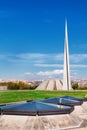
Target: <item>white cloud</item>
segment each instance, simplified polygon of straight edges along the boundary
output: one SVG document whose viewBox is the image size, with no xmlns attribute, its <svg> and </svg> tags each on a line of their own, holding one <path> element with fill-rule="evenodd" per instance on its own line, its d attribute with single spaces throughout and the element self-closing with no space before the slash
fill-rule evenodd
<svg viewBox="0 0 87 130">
<path fill-rule="evenodd" d="M 80 62 L 84 60 L 87 60 L 87 54 L 71 54 L 70 56 L 70 60 L 76 63 Z"/>
<path fill-rule="evenodd" d="M 18 54 L 17 56 L 18 58 L 28 60 L 29 59 L 38 60 L 36 61 L 41 60 L 57 60 L 62 61 L 63 59 L 63 54 L 62 53 L 56 54 L 52 54 L 38 53 L 21 53 L 23 54 Z"/>
<path fill-rule="evenodd" d="M 0 59 L 7 59 L 8 55 L 0 54 Z"/>
<path fill-rule="evenodd" d="M 51 71 L 41 71 L 37 73 L 37 75 L 44 76 L 50 76 L 55 75 L 59 75 L 63 73 L 63 70 L 55 70 Z"/>
<path fill-rule="evenodd" d="M 87 68 L 87 65 L 85 64 L 71 64 L 71 67 L 74 68 Z"/>
<path fill-rule="evenodd" d="M 63 67 L 63 64 L 36 64 L 33 66 L 42 67 L 61 67 L 59 68 Z"/>
<path fill-rule="evenodd" d="M 24 75 L 33 75 L 33 73 L 29 72 L 25 72 Z"/>
<path fill-rule="evenodd" d="M 64 56 L 64 54 L 62 53 L 58 53 L 60 54 L 55 54 L 54 57 L 55 60 L 62 61 Z"/>
<path fill-rule="evenodd" d="M 20 54 L 15 54 L 17 55 L 13 54 L 0 54 L 0 59 L 5 59 L 5 58 L 9 59 L 13 59 L 18 61 L 19 60 L 24 60 L 22 61 L 27 60 L 25 61 L 30 60 L 34 60 L 40 63 L 40 61 L 45 61 L 43 60 L 47 61 L 45 60 L 56 61 L 63 61 L 64 54 L 62 53 L 56 54 L 52 54 L 38 53 L 22 53 Z M 73 62 L 78 62 L 76 63 L 83 61 L 83 60 L 87 60 L 87 54 L 70 54 L 70 60 Z"/>
<path fill-rule="evenodd" d="M 35 64 L 34 66 L 46 68 L 46 67 L 53 68 L 63 68 L 63 64 Z M 70 64 L 70 67 L 73 68 L 87 68 L 87 65 L 85 64 Z"/>
<path fill-rule="evenodd" d="M 18 55 L 12 54 L 6 54 L 8 55 L 4 54 L 0 54 L 0 59 L 10 61 L 8 62 L 13 62 L 23 64 L 21 63 L 31 64 L 37 67 L 45 67 L 43 68 L 48 67 L 56 67 L 60 68 L 58 67 L 63 67 L 63 53 L 56 54 L 52 54 L 36 53 L 22 53 L 20 54 L 16 54 Z M 87 64 L 86 66 L 87 60 L 87 54 L 71 54 L 70 57 L 71 68 L 72 67 L 87 68 Z"/>
<path fill-rule="evenodd" d="M 1 71 L 3 76 L 4 72 L 6 75 L 6 71 L 9 70 L 9 72 L 13 72 L 14 74 L 18 76 L 16 73 L 20 73 L 21 75 L 21 72 L 26 79 L 26 77 L 31 78 L 33 79 L 33 77 L 36 78 L 54 77 L 54 78 L 56 77 L 60 77 L 63 72 L 63 53 L 55 54 L 56 53 L 52 54 L 38 53 L 21 53 L 19 54 L 0 54 L 0 61 L 1 61 L 3 65 L 0 68 L 1 68 L 0 73 Z M 76 70 L 74 71 L 78 74 L 76 76 L 80 75 L 80 72 L 84 78 L 85 75 L 86 77 L 87 67 L 87 54 L 71 54 L 70 57 L 70 61 L 71 75 L 73 74 L 72 71 L 72 70 Z M 7 60 L 7 64 L 9 61 L 9 67 L 8 65 L 6 66 L 5 64 Z M 84 75 L 82 74 L 84 73 Z M 84 72 L 83 71 L 84 69 Z M 76 72 L 77 71 L 79 72 Z M 25 72 L 27 73 L 24 73 Z"/>
<path fill-rule="evenodd" d="M 34 59 L 45 58 L 46 56 L 46 54 L 38 53 L 23 53 L 18 55 L 19 58 L 27 60 L 28 59 Z"/>
<path fill-rule="evenodd" d="M 42 59 L 38 60 L 36 60 L 33 62 L 37 65 L 36 66 L 40 64 L 42 64 L 46 61 Z"/>
</svg>

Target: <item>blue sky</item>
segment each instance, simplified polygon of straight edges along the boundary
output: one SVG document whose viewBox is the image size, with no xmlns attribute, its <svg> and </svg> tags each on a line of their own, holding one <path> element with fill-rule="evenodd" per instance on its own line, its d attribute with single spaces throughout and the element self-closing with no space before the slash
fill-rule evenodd
<svg viewBox="0 0 87 130">
<path fill-rule="evenodd" d="M 0 78 L 3 79 L 33 79 L 56 78 L 62 78 L 63 70 L 63 63 L 64 41 L 64 34 L 65 18 L 67 18 L 68 24 L 69 45 L 70 57 L 71 77 L 74 78 L 87 78 L 87 1 L 85 0 L 30 0 L 13 0 L 15 1 L 9 0 L 2 0 L 4 1 L 0 1 Z"/>
</svg>

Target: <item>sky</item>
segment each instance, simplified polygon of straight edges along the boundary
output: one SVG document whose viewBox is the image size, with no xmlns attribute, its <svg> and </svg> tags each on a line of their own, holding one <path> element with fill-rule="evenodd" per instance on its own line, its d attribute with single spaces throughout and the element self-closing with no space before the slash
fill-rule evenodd
<svg viewBox="0 0 87 130">
<path fill-rule="evenodd" d="M 0 1 L 0 79 L 26 79 L 30 80 L 37 79 L 46 79 L 63 78 L 63 61 L 64 45 L 65 19 L 67 19 L 68 27 L 69 46 L 70 60 L 70 66 L 71 78 L 77 79 L 79 78 L 83 78 L 87 79 L 87 0 L 32 0 L 2 0 L 4 1 Z"/>
</svg>

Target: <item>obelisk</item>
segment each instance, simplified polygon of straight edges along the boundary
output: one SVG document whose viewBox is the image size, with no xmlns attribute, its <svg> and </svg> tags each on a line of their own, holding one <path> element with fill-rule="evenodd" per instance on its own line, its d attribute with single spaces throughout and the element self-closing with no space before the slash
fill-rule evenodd
<svg viewBox="0 0 87 130">
<path fill-rule="evenodd" d="M 70 68 L 69 57 L 69 53 L 68 40 L 68 34 L 67 23 L 67 19 L 65 22 L 65 37 L 64 50 L 64 67 L 63 80 L 63 90 L 71 90 L 71 86 L 70 73 Z"/>
</svg>

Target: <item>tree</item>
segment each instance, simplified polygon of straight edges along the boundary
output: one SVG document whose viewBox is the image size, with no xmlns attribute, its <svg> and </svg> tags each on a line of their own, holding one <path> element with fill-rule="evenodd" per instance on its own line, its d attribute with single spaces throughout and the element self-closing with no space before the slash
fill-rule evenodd
<svg viewBox="0 0 87 130">
<path fill-rule="evenodd" d="M 7 88 L 10 90 L 24 90 L 27 89 L 25 90 L 31 89 L 29 90 L 34 89 L 38 86 L 37 85 L 32 83 L 33 84 L 28 84 L 24 82 L 20 81 L 18 82 L 13 83 L 15 82 L 8 82 L 7 84 Z"/>
<path fill-rule="evenodd" d="M 74 90 L 78 89 L 79 86 L 78 83 L 74 83 L 73 82 L 72 87 Z"/>
<path fill-rule="evenodd" d="M 18 84 L 17 83 L 9 82 L 8 82 L 7 86 L 9 90 L 18 90 L 19 88 Z"/>
</svg>

